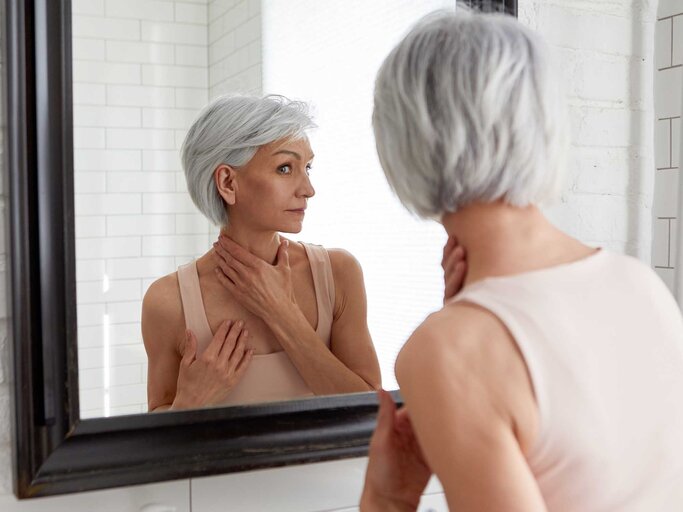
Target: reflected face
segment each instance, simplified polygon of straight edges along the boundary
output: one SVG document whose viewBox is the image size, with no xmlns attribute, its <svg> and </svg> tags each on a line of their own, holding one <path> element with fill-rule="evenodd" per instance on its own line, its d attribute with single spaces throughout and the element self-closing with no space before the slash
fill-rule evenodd
<svg viewBox="0 0 683 512">
<path fill-rule="evenodd" d="M 315 194 L 309 175 L 312 165 L 313 155 L 308 139 L 291 140 L 283 139 L 260 147 L 250 161 L 240 168 L 228 168 L 223 179 L 219 178 L 219 182 L 231 187 L 232 191 L 218 189 L 228 205 L 228 216 L 231 223 L 244 223 L 258 229 L 297 233 L 301 231 L 308 199 Z"/>
</svg>

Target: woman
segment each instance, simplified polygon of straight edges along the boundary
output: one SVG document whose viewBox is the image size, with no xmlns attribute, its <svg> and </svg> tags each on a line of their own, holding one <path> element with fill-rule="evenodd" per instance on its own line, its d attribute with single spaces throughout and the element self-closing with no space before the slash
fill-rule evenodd
<svg viewBox="0 0 683 512">
<path fill-rule="evenodd" d="M 415 510 L 432 472 L 440 479 L 451 511 L 683 511 L 683 320 L 674 299 L 654 272 L 636 259 L 583 244 L 551 225 L 536 205 L 555 194 L 565 146 L 563 100 L 538 37 L 509 16 L 461 12 L 431 17 L 419 23 L 387 57 L 376 80 L 373 123 L 379 157 L 388 180 L 405 207 L 425 218 L 435 218 L 467 251 L 467 272 L 462 289 L 416 329 L 399 354 L 394 368 L 406 407 L 397 412 L 389 394 L 380 391 L 378 422 L 371 444 L 361 511 Z"/>
<path fill-rule="evenodd" d="M 313 154 L 304 131 L 313 125 L 304 104 L 276 96 L 260 97 L 221 97 L 205 107 L 190 129 L 182 146 L 182 160 L 190 196 L 200 211 L 221 229 L 219 240 L 206 254 L 152 283 L 142 302 L 142 333 L 148 357 L 148 405 L 150 411 L 271 401 L 316 395 L 361 392 L 380 388 L 379 366 L 367 326 L 365 293 L 361 268 L 356 259 L 346 251 L 303 243 L 293 243 L 278 232 L 300 233 L 307 204 L 315 192 L 309 176 Z"/>
</svg>

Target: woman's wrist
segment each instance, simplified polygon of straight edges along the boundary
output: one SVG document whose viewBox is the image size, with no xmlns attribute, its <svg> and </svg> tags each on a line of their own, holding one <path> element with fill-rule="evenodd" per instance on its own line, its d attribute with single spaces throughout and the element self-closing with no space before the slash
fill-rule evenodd
<svg viewBox="0 0 683 512">
<path fill-rule="evenodd" d="M 176 394 L 176 396 L 169 410 L 179 410 L 188 409 L 196 406 L 193 405 L 190 400 L 180 394 Z"/>
<path fill-rule="evenodd" d="M 304 316 L 298 305 L 294 302 L 286 302 L 286 303 L 267 308 L 268 313 L 263 319 L 268 326 L 272 329 L 275 327 L 279 327 L 288 330 L 291 323 L 296 317 L 298 315 Z"/>
</svg>

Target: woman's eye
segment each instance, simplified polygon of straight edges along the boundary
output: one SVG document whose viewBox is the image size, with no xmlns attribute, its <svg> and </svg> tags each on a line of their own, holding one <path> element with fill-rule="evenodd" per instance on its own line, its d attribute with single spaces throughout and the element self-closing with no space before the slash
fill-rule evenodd
<svg viewBox="0 0 683 512">
<path fill-rule="evenodd" d="M 291 169 L 289 165 L 283 165 L 278 168 L 278 172 L 281 174 L 289 174 L 291 171 Z M 283 170 L 287 170 L 285 171 L 283 173 Z"/>
<path fill-rule="evenodd" d="M 306 166 L 307 175 L 308 174 L 310 174 L 310 172 L 312 168 L 312 167 L 310 164 Z"/>
</svg>

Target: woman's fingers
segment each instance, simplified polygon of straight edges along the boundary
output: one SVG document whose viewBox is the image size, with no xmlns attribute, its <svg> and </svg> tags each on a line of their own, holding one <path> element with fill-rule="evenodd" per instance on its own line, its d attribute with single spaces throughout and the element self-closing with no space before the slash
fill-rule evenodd
<svg viewBox="0 0 683 512">
<path fill-rule="evenodd" d="M 245 329 L 239 333 L 239 337 L 236 341 L 235 346 L 229 358 L 226 362 L 227 372 L 234 372 L 238 365 L 242 360 L 244 355 L 247 350 L 247 345 L 248 331 Z"/>
<path fill-rule="evenodd" d="M 225 341 L 226 336 L 230 329 L 233 322 L 232 320 L 227 320 L 222 322 L 213 337 L 210 343 L 204 352 L 203 357 L 210 359 L 216 359 L 218 356 Z"/>
<path fill-rule="evenodd" d="M 462 287 L 466 271 L 466 262 L 461 261 L 456 264 L 454 269 L 450 274 L 446 276 L 444 296 L 447 299 L 456 294 Z"/>
<path fill-rule="evenodd" d="M 250 348 L 244 352 L 243 356 L 237 365 L 234 371 L 235 377 L 239 380 L 244 372 L 245 372 L 253 356 L 254 350 Z"/>
<path fill-rule="evenodd" d="M 443 251 L 442 262 L 442 266 L 445 270 L 445 266 L 446 262 L 448 256 L 452 250 L 457 244 L 457 240 L 458 239 L 453 236 L 449 236 L 447 242 L 444 247 Z"/>
<path fill-rule="evenodd" d="M 240 320 L 235 322 L 227 333 L 222 347 L 218 356 L 219 361 L 223 368 L 226 368 L 229 360 L 236 346 L 237 340 L 244 327 L 244 320 Z"/>
<path fill-rule="evenodd" d="M 464 247 L 457 245 L 451 252 L 447 257 L 445 261 L 443 266 L 445 275 L 447 275 L 459 261 L 465 260 L 466 256 Z"/>
<path fill-rule="evenodd" d="M 391 396 L 385 390 L 381 389 L 378 391 L 379 407 L 376 430 L 380 433 L 388 433 L 394 428 L 394 423 L 395 405 Z"/>
<path fill-rule="evenodd" d="M 182 361 L 183 365 L 189 366 L 195 359 L 197 346 L 197 342 L 196 338 L 191 330 L 187 329 L 186 332 L 186 341 Z"/>
<path fill-rule="evenodd" d="M 213 245 L 215 251 L 220 257 L 219 261 L 219 265 L 224 269 L 224 265 L 232 269 L 240 275 L 245 275 L 248 271 L 247 266 L 239 260 L 231 255 L 228 251 L 224 249 L 220 243 L 216 242 Z"/>
</svg>

